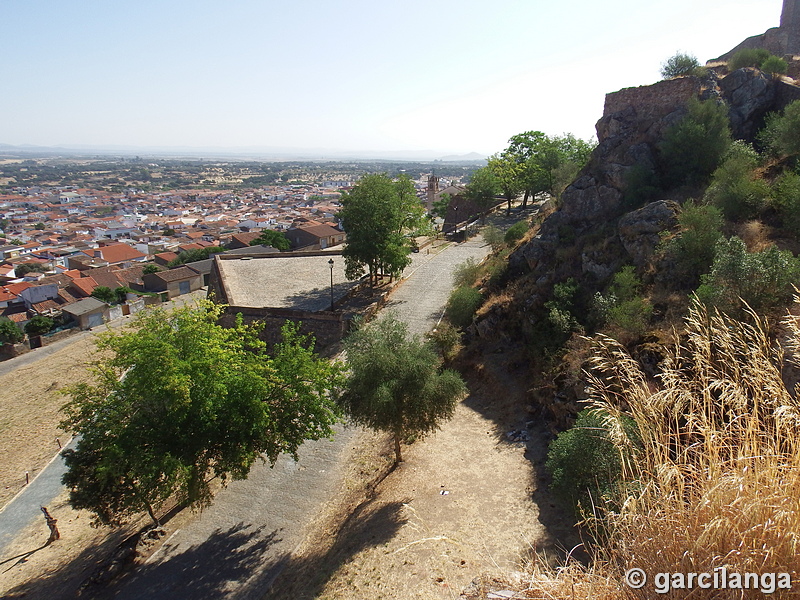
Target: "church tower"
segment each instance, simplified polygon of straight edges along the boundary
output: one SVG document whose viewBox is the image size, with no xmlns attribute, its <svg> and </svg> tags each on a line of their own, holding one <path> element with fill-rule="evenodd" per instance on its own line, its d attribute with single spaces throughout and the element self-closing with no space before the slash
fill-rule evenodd
<svg viewBox="0 0 800 600">
<path fill-rule="evenodd" d="M 439 178 L 434 173 L 428 177 L 427 190 L 427 204 L 426 209 L 430 212 L 432 209 L 436 194 L 439 192 Z"/>
</svg>

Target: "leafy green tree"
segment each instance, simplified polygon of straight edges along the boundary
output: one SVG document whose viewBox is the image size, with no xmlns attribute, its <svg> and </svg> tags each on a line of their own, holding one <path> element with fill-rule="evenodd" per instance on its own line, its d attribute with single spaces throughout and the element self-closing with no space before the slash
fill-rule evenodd
<svg viewBox="0 0 800 600">
<path fill-rule="evenodd" d="M 115 298 L 115 303 L 122 303 L 126 302 L 127 298 L 127 294 L 134 293 L 133 290 L 126 286 L 121 286 L 114 289 L 113 291 Z"/>
<path fill-rule="evenodd" d="M 453 370 L 439 370 L 440 359 L 432 349 L 416 337 L 409 337 L 406 325 L 388 315 L 369 327 L 360 327 L 344 341 L 350 372 L 342 395 L 339 400 L 340 405 L 353 421 L 370 428 L 393 434 L 397 464 L 402 461 L 400 442 L 409 436 L 422 436 L 439 428 L 442 421 L 452 417 L 457 402 L 466 392 L 466 387 L 460 376 Z"/>
<path fill-rule="evenodd" d="M 702 102 L 694 98 L 688 102 L 686 116 L 667 130 L 659 148 L 665 185 L 676 187 L 684 184 L 692 186 L 705 184 L 713 172 L 721 163 L 732 141 L 726 105 L 710 100 Z"/>
<path fill-rule="evenodd" d="M 143 274 L 150 274 L 159 272 L 162 270 L 160 266 L 154 263 L 149 263 L 144 266 L 143 270 Z"/>
<path fill-rule="evenodd" d="M 44 230 L 45 228 L 45 227 L 44 223 L 40 222 L 38 222 L 34 225 L 34 229 L 39 230 Z"/>
<path fill-rule="evenodd" d="M 429 226 L 424 207 L 418 199 L 412 182 L 405 175 L 395 180 L 384 174 L 373 174 L 364 176 L 351 192 L 343 194 L 339 215 L 348 237 L 343 253 L 346 276 L 351 279 L 359 278 L 366 266 L 372 286 L 380 274 L 398 275 L 410 262 L 411 245 L 410 238 L 422 229 Z"/>
<path fill-rule="evenodd" d="M 160 308 L 140 313 L 135 328 L 101 334 L 97 343 L 104 356 L 95 364 L 94 381 L 71 386 L 62 427 L 80 436 L 76 449 L 63 452 L 67 470 L 62 480 L 69 489 L 71 506 L 91 510 L 99 523 L 116 525 L 145 510 L 157 524 L 157 512 L 169 497 L 197 507 L 208 503 L 212 496 L 211 479 L 216 476 L 223 481 L 246 478 L 253 463 L 260 458 L 274 463 L 281 453 L 295 454 L 304 440 L 329 436 L 338 411 L 330 396 L 343 381 L 341 366 L 316 357 L 309 339 L 299 334 L 297 326 L 287 323 L 282 330 L 283 341 L 269 353 L 258 335 L 262 326 L 244 325 L 240 317 L 230 329 L 218 324 L 223 308 L 207 303 L 197 308 L 184 308 L 169 313 Z"/>
<path fill-rule="evenodd" d="M 0 317 L 0 344 L 12 344 L 20 342 L 24 339 L 24 334 L 14 322 L 5 317 Z"/>
<path fill-rule="evenodd" d="M 165 236 L 174 236 L 176 232 L 173 228 L 167 228 L 162 231 L 162 235 Z"/>
<path fill-rule="evenodd" d="M 753 217 L 763 209 L 770 191 L 768 185 L 761 179 L 756 176 L 755 170 L 759 162 L 758 154 L 747 144 L 740 141 L 732 143 L 721 165 L 714 171 L 711 182 L 705 194 L 705 200 L 719 208 L 723 213 L 725 217 L 731 220 L 739 220 Z"/>
<path fill-rule="evenodd" d="M 507 202 L 507 212 L 510 213 L 512 201 L 522 192 L 522 184 L 520 175 L 521 169 L 521 165 L 507 151 L 490 156 L 488 160 L 487 167 L 493 174 L 497 183 L 497 187 Z"/>
<path fill-rule="evenodd" d="M 477 206 L 481 212 L 481 218 L 484 219 L 487 213 L 496 203 L 496 197 L 499 190 L 498 182 L 491 169 L 485 167 L 476 170 L 472 174 L 469 182 L 466 187 L 465 197 Z"/>
<path fill-rule="evenodd" d="M 567 165 L 572 163 L 575 173 L 587 163 L 593 149 L 594 145 L 569 135 L 550 137 L 539 131 L 529 131 L 513 136 L 509 139 L 510 145 L 504 153 L 519 164 L 520 181 L 521 187 L 524 192 L 523 207 L 527 206 L 528 199 L 542 193 L 546 193 L 558 198 L 564 189 L 558 186 L 565 185 L 558 172 Z"/>
<path fill-rule="evenodd" d="M 702 68 L 697 58 L 692 55 L 678 52 L 663 63 L 661 69 L 661 74 L 664 79 L 672 79 L 677 77 L 690 76 L 694 76 L 702 74 Z"/>
<path fill-rule="evenodd" d="M 32 272 L 41 273 L 46 273 L 48 269 L 46 265 L 39 263 L 22 263 L 14 266 L 14 272 L 17 277 L 23 277 L 28 274 Z"/>
<path fill-rule="evenodd" d="M 290 242 L 282 232 L 271 230 L 263 230 L 257 239 L 250 242 L 250 246 L 255 246 L 259 245 L 270 246 L 281 251 L 286 251 L 290 249 Z"/>
<path fill-rule="evenodd" d="M 35 315 L 25 324 L 24 331 L 30 336 L 35 336 L 42 335 L 49 332 L 53 328 L 54 322 L 52 319 L 41 315 Z"/>
<path fill-rule="evenodd" d="M 439 200 L 433 202 L 431 211 L 434 215 L 444 219 L 446 218 L 447 212 L 452 198 L 450 194 L 446 193 L 442 193 Z"/>
<path fill-rule="evenodd" d="M 169 262 L 167 266 L 172 267 L 208 259 L 213 254 L 223 252 L 226 250 L 219 246 L 209 246 L 204 248 L 190 250 L 179 253 L 178 257 Z"/>
<path fill-rule="evenodd" d="M 776 180 L 773 186 L 774 206 L 780 215 L 783 227 L 791 232 L 796 237 L 800 236 L 800 175 L 790 172 L 785 172 Z"/>
<path fill-rule="evenodd" d="M 104 286 L 98 286 L 92 291 L 91 295 L 99 300 L 108 304 L 113 304 L 116 300 L 116 296 L 111 288 Z"/>
</svg>

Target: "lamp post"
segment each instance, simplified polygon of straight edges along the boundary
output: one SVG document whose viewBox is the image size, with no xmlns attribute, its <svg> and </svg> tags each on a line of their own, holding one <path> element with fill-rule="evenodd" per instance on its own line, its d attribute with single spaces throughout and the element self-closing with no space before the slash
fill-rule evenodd
<svg viewBox="0 0 800 600">
<path fill-rule="evenodd" d="M 333 275 L 334 261 L 331 257 L 328 262 L 330 269 L 330 291 L 331 301 L 330 310 L 333 311 L 334 309 L 334 303 L 333 280 Z"/>
</svg>

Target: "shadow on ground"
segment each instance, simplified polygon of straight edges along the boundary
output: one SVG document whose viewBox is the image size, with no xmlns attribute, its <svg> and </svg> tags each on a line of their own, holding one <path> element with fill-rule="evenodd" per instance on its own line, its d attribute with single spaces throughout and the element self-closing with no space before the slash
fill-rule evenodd
<svg viewBox="0 0 800 600">
<path fill-rule="evenodd" d="M 405 522 L 402 512 L 403 502 L 395 502 L 378 505 L 368 501 L 353 513 L 338 532 L 332 535 L 332 543 L 326 544 L 316 552 L 311 552 L 300 558 L 289 559 L 283 572 L 263 598 L 263 600 L 310 600 L 316 598 L 329 580 L 339 568 L 364 549 L 384 544 L 393 538 Z"/>
</svg>

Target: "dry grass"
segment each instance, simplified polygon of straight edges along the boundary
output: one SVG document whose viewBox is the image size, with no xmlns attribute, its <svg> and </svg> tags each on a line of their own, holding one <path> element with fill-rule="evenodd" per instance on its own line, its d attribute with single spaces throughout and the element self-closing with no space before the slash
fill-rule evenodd
<svg viewBox="0 0 800 600">
<path fill-rule="evenodd" d="M 770 247 L 774 243 L 773 239 L 774 233 L 771 227 L 757 220 L 750 220 L 742 223 L 737 226 L 736 233 L 745 243 L 749 252 L 760 252 L 765 250 Z"/>
<path fill-rule="evenodd" d="M 693 307 L 687 320 L 687 337 L 667 358 L 656 391 L 630 356 L 614 340 L 602 339 L 594 364 L 595 406 L 606 413 L 613 439 L 623 457 L 626 492 L 621 498 L 619 510 L 606 512 L 603 519 L 609 533 L 608 560 L 622 572 L 633 567 L 643 568 L 651 577 L 657 573 L 714 572 L 715 568 L 726 567 L 729 573 L 791 573 L 793 581 L 798 576 L 800 541 L 800 410 L 796 392 L 787 390 L 780 375 L 784 357 L 779 345 L 770 340 L 765 320 L 751 314 L 752 324 L 742 323 Z M 800 366 L 800 330 L 794 318 L 788 320 L 790 359 Z M 631 439 L 622 426 L 623 414 L 632 417 L 638 426 L 638 439 Z M 719 590 L 694 588 L 691 598 L 721 598 Z M 652 583 L 632 593 L 638 598 L 653 598 Z M 687 590 L 674 590 L 658 597 L 686 598 Z M 779 590 L 772 597 L 796 597 L 791 591 Z M 761 592 L 745 589 L 743 597 L 761 597 Z"/>
</svg>

